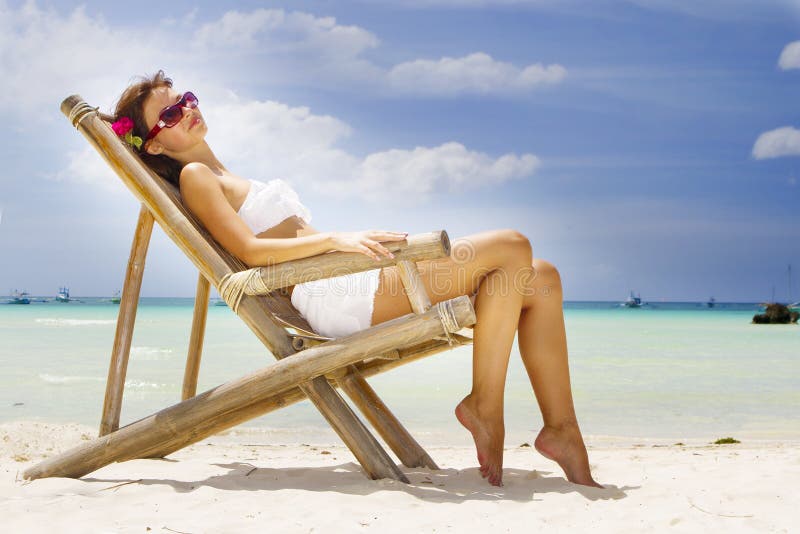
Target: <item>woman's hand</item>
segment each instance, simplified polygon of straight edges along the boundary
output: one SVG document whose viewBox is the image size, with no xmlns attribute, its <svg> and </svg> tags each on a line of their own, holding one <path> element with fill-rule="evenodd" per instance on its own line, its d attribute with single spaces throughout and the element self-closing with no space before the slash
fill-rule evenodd
<svg viewBox="0 0 800 534">
<path fill-rule="evenodd" d="M 336 251 L 353 252 L 359 252 L 371 257 L 376 261 L 380 261 L 379 253 L 389 258 L 394 258 L 394 255 L 378 241 L 401 241 L 406 239 L 409 233 L 369 230 L 371 231 L 353 232 L 330 232 L 332 249 Z"/>
</svg>

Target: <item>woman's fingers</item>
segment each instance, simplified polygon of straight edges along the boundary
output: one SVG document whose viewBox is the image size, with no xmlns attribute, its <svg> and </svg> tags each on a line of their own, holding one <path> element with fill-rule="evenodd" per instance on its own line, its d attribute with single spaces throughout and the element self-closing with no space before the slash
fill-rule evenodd
<svg viewBox="0 0 800 534">
<path fill-rule="evenodd" d="M 375 261 L 379 261 L 380 258 L 378 256 L 374 251 L 365 245 L 362 244 L 359 248 L 360 251 L 366 255 L 373 258 Z"/>
<path fill-rule="evenodd" d="M 376 261 L 380 261 L 379 254 L 386 256 L 387 258 L 394 259 L 395 255 L 378 241 L 398 241 L 406 239 L 409 233 L 382 231 L 369 231 L 362 234 L 362 241 L 356 247 L 358 251 L 372 258 Z"/>
<path fill-rule="evenodd" d="M 378 252 L 390 258 L 394 258 L 394 255 L 385 247 L 376 241 L 372 240 L 368 240 L 367 245 Z"/>
</svg>

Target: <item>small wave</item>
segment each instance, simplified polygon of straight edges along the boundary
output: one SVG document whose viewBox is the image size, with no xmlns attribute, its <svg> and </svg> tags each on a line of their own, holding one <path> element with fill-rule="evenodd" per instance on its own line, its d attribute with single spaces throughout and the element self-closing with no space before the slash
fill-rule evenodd
<svg viewBox="0 0 800 534">
<path fill-rule="evenodd" d="M 150 382 L 138 380 L 127 380 L 125 383 L 125 388 L 132 390 L 149 390 L 160 389 L 168 386 L 166 384 L 161 384 Z"/>
<path fill-rule="evenodd" d="M 82 326 L 105 325 L 113 324 L 117 323 L 116 319 L 75 319 L 53 318 L 37 318 L 34 322 L 48 326 Z"/>
<path fill-rule="evenodd" d="M 62 385 L 83 382 L 105 382 L 106 378 L 102 377 L 82 376 L 65 376 L 46 374 L 39 374 L 39 378 L 47 384 L 58 385 Z M 134 380 L 133 379 L 125 381 L 125 388 L 138 391 L 147 390 L 161 389 L 168 386 L 168 384 L 162 384 L 140 380 Z"/>
<path fill-rule="evenodd" d="M 64 376 L 45 374 L 39 374 L 40 379 L 49 384 L 54 384 L 58 385 L 76 382 L 101 382 L 105 380 L 103 377 L 80 376 Z"/>
<path fill-rule="evenodd" d="M 145 361 L 152 360 L 159 360 L 169 356 L 173 351 L 172 349 L 155 347 L 141 346 L 132 346 L 130 352 L 131 356 L 136 359 Z"/>
</svg>

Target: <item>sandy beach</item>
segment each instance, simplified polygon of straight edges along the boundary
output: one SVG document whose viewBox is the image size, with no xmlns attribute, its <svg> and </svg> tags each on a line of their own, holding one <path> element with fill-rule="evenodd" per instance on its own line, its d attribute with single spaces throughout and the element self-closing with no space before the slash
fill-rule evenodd
<svg viewBox="0 0 800 534">
<path fill-rule="evenodd" d="M 594 477 L 607 487 L 599 490 L 567 483 L 557 466 L 523 444 L 506 447 L 503 488 L 493 488 L 481 479 L 470 448 L 438 447 L 428 448 L 442 470 L 404 469 L 411 483 L 365 479 L 349 451 L 337 443 L 270 444 L 263 433 L 235 430 L 188 447 L 164 460 L 138 460 L 107 466 L 79 480 L 52 478 L 30 482 L 22 480 L 22 472 L 33 463 L 94 437 L 95 430 L 87 426 L 16 422 L 0 425 L 0 510 L 6 532 L 103 532 L 435 532 L 483 531 L 512 532 L 535 529 L 557 532 L 575 531 L 698 532 L 721 528 L 728 532 L 791 532 L 795 506 L 800 500 L 800 444 L 793 442 L 762 442 L 722 445 L 693 442 L 677 444 L 658 439 L 617 442 L 610 438 L 587 438 Z"/>
</svg>

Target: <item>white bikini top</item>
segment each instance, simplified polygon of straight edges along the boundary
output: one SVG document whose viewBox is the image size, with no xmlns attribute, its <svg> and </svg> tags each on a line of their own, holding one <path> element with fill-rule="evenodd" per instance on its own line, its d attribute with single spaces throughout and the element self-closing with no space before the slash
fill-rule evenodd
<svg viewBox="0 0 800 534">
<path fill-rule="evenodd" d="M 238 213 L 251 230 L 257 235 L 279 224 L 286 219 L 292 216 L 299 216 L 307 225 L 311 220 L 311 213 L 300 201 L 298 195 L 287 183 L 280 179 L 274 179 L 265 183 L 251 179 L 250 189 Z"/>
</svg>

